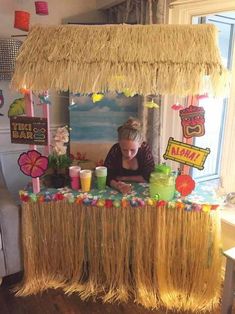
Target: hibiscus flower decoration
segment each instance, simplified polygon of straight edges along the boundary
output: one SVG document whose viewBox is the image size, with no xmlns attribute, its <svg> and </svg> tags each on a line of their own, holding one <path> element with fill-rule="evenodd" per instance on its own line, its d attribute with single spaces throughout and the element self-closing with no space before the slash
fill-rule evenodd
<svg viewBox="0 0 235 314">
<path fill-rule="evenodd" d="M 184 108 L 184 107 L 177 102 L 177 103 L 172 105 L 171 107 L 172 109 L 178 111 L 176 110 L 180 110 Z"/>
<path fill-rule="evenodd" d="M 43 175 L 47 169 L 48 165 L 48 158 L 44 156 L 41 155 L 38 151 L 34 150 L 28 150 L 30 151 L 21 154 L 18 159 L 18 166 L 19 164 L 21 170 L 24 174 L 33 178 L 35 178 L 39 177 Z"/>
<path fill-rule="evenodd" d="M 176 189 L 181 195 L 182 196 L 186 196 L 188 195 L 194 190 L 195 186 L 195 181 L 193 180 L 191 176 L 187 175 L 179 175 L 176 179 Z"/>
</svg>

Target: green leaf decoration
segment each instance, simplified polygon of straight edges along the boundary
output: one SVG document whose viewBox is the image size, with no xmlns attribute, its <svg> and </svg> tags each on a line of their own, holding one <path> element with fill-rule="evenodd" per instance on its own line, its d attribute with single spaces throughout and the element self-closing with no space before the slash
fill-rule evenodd
<svg viewBox="0 0 235 314">
<path fill-rule="evenodd" d="M 8 112 L 8 117 L 16 116 L 21 115 L 23 115 L 25 112 L 25 103 L 24 98 L 18 98 L 20 99 L 15 99 L 13 103 L 10 106 Z"/>
<path fill-rule="evenodd" d="M 69 156 L 65 154 L 63 155 L 50 154 L 48 157 L 48 168 L 51 168 L 55 170 L 58 169 L 68 168 L 71 164 L 71 160 Z"/>
</svg>

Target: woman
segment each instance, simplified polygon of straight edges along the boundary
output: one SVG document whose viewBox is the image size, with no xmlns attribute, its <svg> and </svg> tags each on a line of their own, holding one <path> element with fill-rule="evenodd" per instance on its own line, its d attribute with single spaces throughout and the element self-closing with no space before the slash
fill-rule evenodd
<svg viewBox="0 0 235 314">
<path fill-rule="evenodd" d="M 141 125 L 139 120 L 133 118 L 129 118 L 123 125 L 118 128 L 118 143 L 114 144 L 110 150 L 105 160 L 104 164 L 108 169 L 108 184 L 112 187 L 125 194 L 131 192 L 131 186 L 130 182 L 137 182 L 141 183 L 149 181 L 149 177 L 154 168 L 154 162 L 152 154 L 149 145 L 143 141 L 141 129 Z"/>
</svg>

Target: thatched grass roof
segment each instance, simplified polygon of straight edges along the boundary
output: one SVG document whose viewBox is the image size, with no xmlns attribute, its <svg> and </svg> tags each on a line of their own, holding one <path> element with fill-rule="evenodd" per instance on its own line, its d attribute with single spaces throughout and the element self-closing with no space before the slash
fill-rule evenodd
<svg viewBox="0 0 235 314">
<path fill-rule="evenodd" d="M 15 89 L 19 89 L 23 86 L 38 92 L 49 89 L 85 93 L 112 91 L 122 92 L 126 88 L 138 94 L 165 94 L 188 95 L 200 94 L 208 91 L 217 94 L 222 93 L 225 83 L 225 79 L 227 72 L 222 65 L 219 51 L 217 45 L 217 29 L 212 25 L 124 25 L 76 25 L 46 26 L 36 26 L 32 28 L 23 45 L 17 58 L 12 84 Z"/>
</svg>

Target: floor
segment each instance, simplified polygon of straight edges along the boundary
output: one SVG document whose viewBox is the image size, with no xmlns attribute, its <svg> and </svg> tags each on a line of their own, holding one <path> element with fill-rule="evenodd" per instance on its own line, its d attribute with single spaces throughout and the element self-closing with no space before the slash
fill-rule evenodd
<svg viewBox="0 0 235 314">
<path fill-rule="evenodd" d="M 16 276 L 10 276 L 4 279 L 0 289 L 0 314 L 167 314 L 172 314 L 174 313 L 166 310 L 147 310 L 141 306 L 131 302 L 127 304 L 103 304 L 100 302 L 95 302 L 91 301 L 85 302 L 81 301 L 77 295 L 66 296 L 61 290 L 50 290 L 41 295 L 25 297 L 15 297 L 11 290 L 15 283 L 19 282 L 23 274 L 19 274 Z M 212 313 L 207 314 L 220 314 L 220 309 L 218 308 Z M 233 314 L 235 314 L 235 308 L 234 306 Z M 187 314 L 183 312 L 179 314 Z"/>
</svg>

